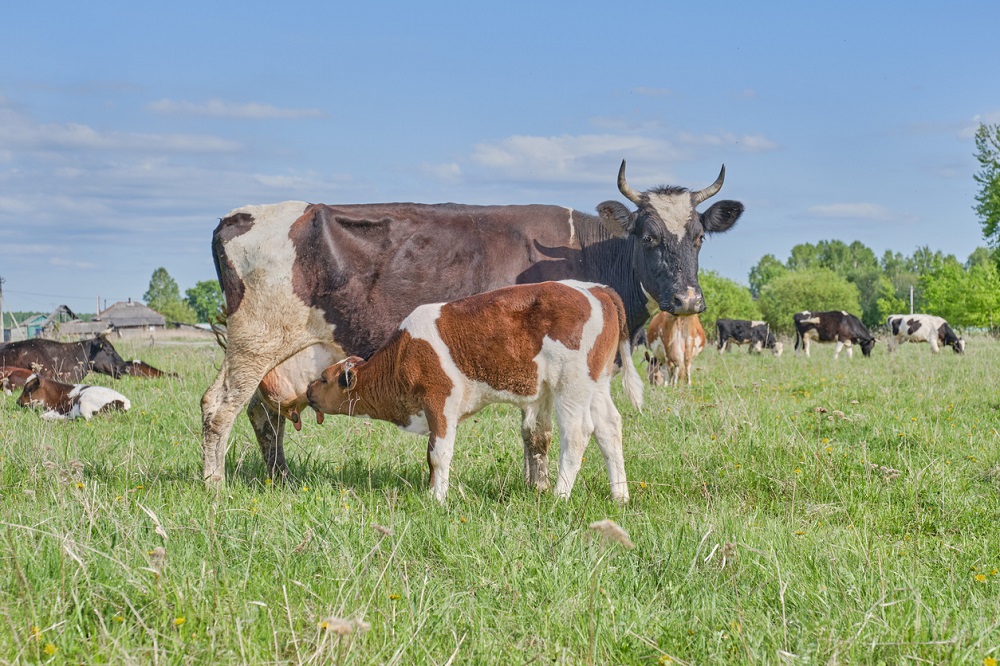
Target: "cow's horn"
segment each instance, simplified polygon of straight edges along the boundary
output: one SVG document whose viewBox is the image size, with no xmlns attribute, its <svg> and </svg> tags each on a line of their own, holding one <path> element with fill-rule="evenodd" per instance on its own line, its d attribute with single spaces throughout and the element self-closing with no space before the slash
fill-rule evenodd
<svg viewBox="0 0 1000 666">
<path fill-rule="evenodd" d="M 723 184 L 725 176 L 725 165 L 723 164 L 718 177 L 714 183 L 708 187 L 692 194 L 692 198 L 695 205 L 696 205 L 706 200 L 719 192 Z"/>
<path fill-rule="evenodd" d="M 626 161 L 623 159 L 618 176 L 618 187 L 621 193 L 628 199 L 637 205 L 641 204 L 641 194 L 637 192 L 628 185 L 625 175 Z"/>
</svg>

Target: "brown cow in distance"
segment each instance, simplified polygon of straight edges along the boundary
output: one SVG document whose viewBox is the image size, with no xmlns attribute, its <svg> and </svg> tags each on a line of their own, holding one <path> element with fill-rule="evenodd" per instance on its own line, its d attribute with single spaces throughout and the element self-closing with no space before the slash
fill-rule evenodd
<svg viewBox="0 0 1000 666">
<path fill-rule="evenodd" d="M 566 279 L 607 284 L 623 299 L 630 336 L 640 330 L 648 319 L 647 303 L 678 315 L 698 313 L 706 307 L 697 277 L 699 250 L 707 234 L 727 232 L 744 212 L 738 201 L 718 201 L 700 213 L 696 207 L 719 192 L 724 182 L 724 167 L 713 184 L 699 191 L 670 186 L 640 192 L 627 184 L 624 161 L 618 173 L 618 189 L 636 208 L 612 200 L 599 204 L 597 217 L 564 207 L 537 205 L 472 206 L 453 204 L 424 205 L 411 203 L 328 205 L 294 202 L 237 208 L 224 217 L 212 236 L 212 253 L 227 305 L 227 348 L 220 372 L 202 398 L 204 479 L 210 483 L 224 481 L 227 440 L 238 412 L 246 405 L 269 473 L 277 478 L 288 474 L 283 452 L 284 414 L 297 417 L 308 383 L 329 365 L 348 356 L 369 357 L 393 335 L 398 324 L 420 304 L 451 301 L 506 286 Z M 526 442 L 544 435 L 526 427 L 523 433 Z"/>
<path fill-rule="evenodd" d="M 646 332 L 646 339 L 651 351 L 646 353 L 646 359 L 648 363 L 647 374 L 650 384 L 656 386 L 661 386 L 666 382 L 675 387 L 683 380 L 690 386 L 692 382 L 691 369 L 693 361 L 704 350 L 706 343 L 706 335 L 697 315 L 678 317 L 661 311 L 652 318 Z M 667 367 L 667 377 L 664 376 L 663 367 Z"/>
<path fill-rule="evenodd" d="M 8 367 L 31 368 L 38 368 L 39 373 L 62 381 L 75 382 L 79 381 L 92 371 L 118 378 L 126 372 L 126 364 L 103 333 L 91 339 L 75 342 L 60 342 L 39 338 L 7 343 L 0 347 L 0 369 Z"/>
<path fill-rule="evenodd" d="M 153 378 L 165 377 L 178 378 L 177 373 L 167 373 L 156 368 L 140 360 L 136 359 L 128 362 L 125 370 L 125 374 L 136 377 Z"/>
</svg>

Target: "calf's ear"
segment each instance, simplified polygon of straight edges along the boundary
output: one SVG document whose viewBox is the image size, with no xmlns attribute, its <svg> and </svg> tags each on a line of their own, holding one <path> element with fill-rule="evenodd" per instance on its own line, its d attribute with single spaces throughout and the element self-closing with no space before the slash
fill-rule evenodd
<svg viewBox="0 0 1000 666">
<path fill-rule="evenodd" d="M 348 390 L 352 390 L 355 388 L 357 380 L 357 373 L 350 367 L 345 366 L 344 370 L 338 377 L 338 385 L 342 388 Z"/>
<path fill-rule="evenodd" d="M 635 224 L 635 216 L 626 206 L 616 201 L 610 200 L 602 203 L 597 206 L 600 221 L 608 230 L 617 235 L 627 234 L 633 231 Z"/>
<path fill-rule="evenodd" d="M 40 384 L 40 376 L 32 374 L 26 382 L 23 388 L 23 394 L 29 394 L 33 392 L 39 388 Z"/>
<path fill-rule="evenodd" d="M 742 214 L 744 210 L 744 206 L 741 202 L 730 200 L 722 200 L 714 204 L 701 215 L 702 225 L 706 232 L 713 233 L 719 233 L 727 231 L 733 226 Z"/>
</svg>

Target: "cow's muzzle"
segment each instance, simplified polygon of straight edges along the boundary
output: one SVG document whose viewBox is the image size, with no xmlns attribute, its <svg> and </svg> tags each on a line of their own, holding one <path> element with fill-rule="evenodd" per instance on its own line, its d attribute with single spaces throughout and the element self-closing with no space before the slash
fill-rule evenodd
<svg viewBox="0 0 1000 666">
<path fill-rule="evenodd" d="M 661 308 L 673 315 L 678 316 L 684 316 L 698 314 L 704 311 L 706 308 L 702 291 L 689 287 L 686 292 L 676 294 L 670 302 L 665 304 L 661 304 Z"/>
</svg>

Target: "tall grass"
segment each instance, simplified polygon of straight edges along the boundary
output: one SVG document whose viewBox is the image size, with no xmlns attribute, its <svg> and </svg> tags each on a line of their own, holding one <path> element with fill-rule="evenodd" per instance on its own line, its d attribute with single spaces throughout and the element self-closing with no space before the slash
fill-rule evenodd
<svg viewBox="0 0 1000 666">
<path fill-rule="evenodd" d="M 965 357 L 912 345 L 890 358 L 880 344 L 870 359 L 832 361 L 832 348 L 819 346 L 811 359 L 708 352 L 698 359 L 691 389 L 648 389 L 644 414 L 635 413 L 620 399 L 632 502 L 623 507 L 611 502 L 603 460 L 592 444 L 570 501 L 527 490 L 522 479 L 518 413 L 506 407 L 489 408 L 460 427 L 448 503 L 441 507 L 427 492 L 425 440 L 378 422 L 331 418 L 285 437 L 293 481 L 280 487 L 268 482 L 249 423 L 241 417 L 230 440 L 227 487 L 219 497 L 202 486 L 199 401 L 221 356 L 214 347 L 188 344 L 124 347 L 123 354 L 181 373 L 181 379 L 88 378 L 126 393 L 134 408 L 126 415 L 102 415 L 89 422 L 49 423 L 16 406 L 14 397 L 0 398 L 0 660 L 7 662 L 152 663 L 557 663 L 700 663 L 731 661 L 826 663 L 976 662 L 1000 657 L 1000 448 L 997 427 L 1000 343 L 971 339 Z M 636 548 L 607 541 L 587 526 L 608 517 L 626 529 Z"/>
</svg>

